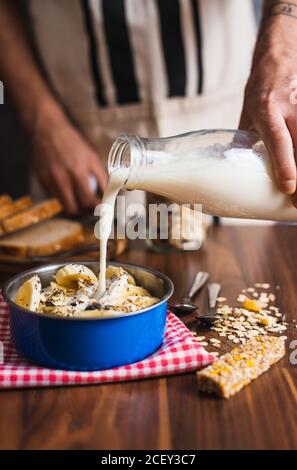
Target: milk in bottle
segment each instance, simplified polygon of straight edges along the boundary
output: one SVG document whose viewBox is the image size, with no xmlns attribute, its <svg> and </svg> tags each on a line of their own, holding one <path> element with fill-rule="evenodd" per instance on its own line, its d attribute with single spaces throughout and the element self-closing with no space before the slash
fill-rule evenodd
<svg viewBox="0 0 297 470">
<path fill-rule="evenodd" d="M 291 198 L 281 193 L 276 184 L 270 159 L 263 144 L 256 135 L 244 131 L 220 130 L 204 130 L 167 138 L 150 139 L 127 135 L 120 136 L 113 144 L 109 157 L 109 183 L 102 202 L 110 206 L 109 213 L 101 218 L 102 235 L 100 240 L 101 248 L 100 285 L 101 293 L 105 288 L 105 268 L 106 245 L 112 224 L 114 203 L 118 192 L 123 188 L 131 190 L 138 189 L 164 196 L 179 203 L 202 204 L 202 211 L 208 214 L 225 217 L 262 219 L 278 221 L 297 221 L 297 209 L 292 205 Z"/>
</svg>

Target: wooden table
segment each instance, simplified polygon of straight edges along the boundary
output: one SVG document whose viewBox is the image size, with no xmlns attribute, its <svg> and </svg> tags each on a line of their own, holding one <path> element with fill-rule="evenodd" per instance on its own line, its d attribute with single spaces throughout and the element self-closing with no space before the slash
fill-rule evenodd
<svg viewBox="0 0 297 470">
<path fill-rule="evenodd" d="M 229 401 L 199 395 L 196 388 L 196 378 L 195 373 L 166 378 L 152 379 L 127 383 L 30 390 L 2 391 L 0 398 L 0 449 L 252 449 L 297 449 L 297 368 L 290 365 L 287 357 Z M 185 292 L 196 270 L 209 270 L 212 280 L 222 282 L 223 288 L 222 295 L 226 296 L 230 304 L 235 301 L 240 290 L 257 282 L 269 282 L 273 288 L 280 284 L 279 303 L 289 319 L 297 318 L 297 227 L 289 226 L 214 227 L 205 246 L 201 251 L 160 255 L 136 248 L 122 256 L 122 260 L 146 265 L 164 272 L 171 277 L 175 285 L 177 298 Z M 202 309 L 206 307 L 206 293 L 202 292 L 196 301 Z M 297 330 L 291 325 L 288 335 L 290 340 L 297 337 Z"/>
</svg>

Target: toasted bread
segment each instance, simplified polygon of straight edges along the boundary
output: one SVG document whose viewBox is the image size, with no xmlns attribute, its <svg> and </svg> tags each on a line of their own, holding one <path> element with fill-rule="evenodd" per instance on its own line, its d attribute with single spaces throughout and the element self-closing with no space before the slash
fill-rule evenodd
<svg viewBox="0 0 297 470">
<path fill-rule="evenodd" d="M 25 209 L 26 209 L 32 206 L 32 201 L 30 197 L 28 196 L 24 196 L 13 202 L 4 205 L 0 207 L 0 221 L 3 221 L 4 218 L 10 217 Z"/>
<path fill-rule="evenodd" d="M 61 212 L 62 206 L 58 199 L 50 199 L 48 200 L 42 201 L 35 204 L 33 206 L 23 210 L 12 216 L 6 218 L 1 222 L 2 228 L 5 233 L 10 233 L 40 222 L 44 220 L 49 219 Z"/>
<path fill-rule="evenodd" d="M 12 213 L 13 215 L 14 205 L 13 201 L 5 203 L 3 203 L 0 207 L 0 220 L 2 220 L 8 216 L 10 216 Z"/>
<path fill-rule="evenodd" d="M 5 194 L 4 194 L 0 196 L 0 207 L 3 204 L 12 203 L 12 199 L 9 195 Z"/>
<path fill-rule="evenodd" d="M 55 218 L 57 219 L 47 220 L 36 225 L 25 228 L 17 232 L 6 236 L 0 240 L 0 252 L 3 253 L 22 257 L 51 255 L 62 250 L 67 250 L 83 240 L 83 231 L 80 223 L 60 218 Z"/>
</svg>

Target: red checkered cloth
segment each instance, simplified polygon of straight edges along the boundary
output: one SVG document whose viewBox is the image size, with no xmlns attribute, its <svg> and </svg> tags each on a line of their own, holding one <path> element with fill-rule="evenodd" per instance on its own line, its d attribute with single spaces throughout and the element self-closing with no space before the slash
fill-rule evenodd
<svg viewBox="0 0 297 470">
<path fill-rule="evenodd" d="M 53 369 L 35 366 L 17 353 L 11 341 L 10 332 L 8 308 L 0 293 L 0 360 L 2 351 L 4 357 L 0 369 L 0 388 L 18 388 L 29 387 L 62 386 L 69 385 L 114 382 L 139 379 L 157 376 L 169 375 L 194 371 L 211 363 L 215 359 L 197 341 L 185 325 L 173 314 L 169 312 L 167 318 L 165 339 L 162 346 L 154 354 L 143 360 L 132 364 L 101 371 L 70 371 Z"/>
</svg>

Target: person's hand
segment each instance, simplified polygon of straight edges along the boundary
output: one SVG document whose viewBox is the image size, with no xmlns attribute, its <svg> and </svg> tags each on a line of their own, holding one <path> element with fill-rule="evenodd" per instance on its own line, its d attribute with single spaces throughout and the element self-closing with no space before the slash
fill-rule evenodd
<svg viewBox="0 0 297 470">
<path fill-rule="evenodd" d="M 297 89 L 297 20 L 282 16 L 276 16 L 269 19 L 264 33 L 260 34 L 253 62 L 252 70 L 246 87 L 244 103 L 239 126 L 242 129 L 255 131 L 261 136 L 272 159 L 276 180 L 280 190 L 287 194 L 294 194 L 293 203 L 297 207 L 296 181 L 297 129 L 297 94 L 295 88 Z"/>
<path fill-rule="evenodd" d="M 69 122 L 65 116 L 59 115 L 38 119 L 32 135 L 32 155 L 33 167 L 42 185 L 50 195 L 58 197 L 62 202 L 67 213 L 74 215 L 87 208 L 94 208 L 99 202 L 98 197 L 91 189 L 89 183 L 89 177 L 95 176 L 98 186 L 99 192 L 103 192 L 105 188 L 107 180 L 107 173 L 99 159 L 95 151 L 74 126 Z"/>
</svg>

